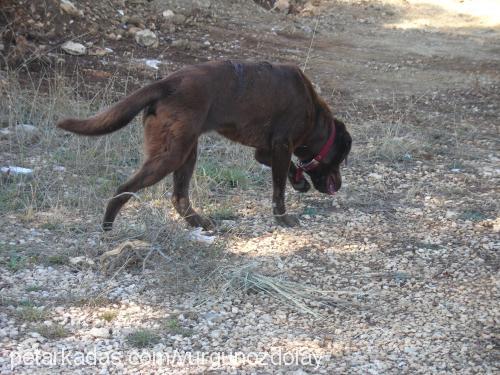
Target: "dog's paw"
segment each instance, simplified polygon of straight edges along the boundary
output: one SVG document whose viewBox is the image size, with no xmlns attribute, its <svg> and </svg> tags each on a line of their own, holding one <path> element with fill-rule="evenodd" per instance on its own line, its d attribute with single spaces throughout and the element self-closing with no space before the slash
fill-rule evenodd
<svg viewBox="0 0 500 375">
<path fill-rule="evenodd" d="M 296 216 L 287 214 L 283 214 L 281 215 L 275 215 L 275 219 L 278 225 L 285 227 L 295 227 L 300 225 L 300 221 L 299 220 Z"/>
<path fill-rule="evenodd" d="M 211 219 L 210 218 L 199 215 L 192 215 L 194 216 L 187 217 L 185 218 L 189 225 L 190 225 L 194 227 L 201 227 L 206 231 L 215 230 L 216 226 L 216 222 Z"/>
<path fill-rule="evenodd" d="M 297 182 L 293 181 L 293 179 L 290 179 L 290 182 L 294 190 L 298 191 L 299 192 L 305 193 L 310 190 L 311 186 L 309 182 L 304 178 L 301 179 L 301 180 Z"/>
<path fill-rule="evenodd" d="M 108 231 L 112 230 L 113 222 L 103 222 L 101 227 L 102 227 L 103 232 L 104 231 Z"/>
</svg>

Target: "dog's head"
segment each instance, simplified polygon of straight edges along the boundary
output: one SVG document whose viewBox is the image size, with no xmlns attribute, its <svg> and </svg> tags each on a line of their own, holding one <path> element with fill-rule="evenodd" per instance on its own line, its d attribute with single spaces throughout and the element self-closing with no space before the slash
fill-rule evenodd
<svg viewBox="0 0 500 375">
<path fill-rule="evenodd" d="M 342 184 L 342 180 L 340 170 L 340 166 L 343 161 L 346 160 L 351 148 L 352 139 L 346 128 L 345 124 L 341 121 L 334 118 L 334 125 L 336 130 L 336 134 L 333 145 L 324 160 L 315 168 L 305 172 L 309 175 L 314 186 L 317 190 L 323 193 L 332 195 L 339 190 Z"/>
</svg>

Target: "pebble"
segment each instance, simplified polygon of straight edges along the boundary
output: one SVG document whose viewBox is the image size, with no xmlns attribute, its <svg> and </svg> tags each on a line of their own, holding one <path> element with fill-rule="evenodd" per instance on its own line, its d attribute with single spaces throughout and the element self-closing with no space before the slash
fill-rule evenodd
<svg viewBox="0 0 500 375">
<path fill-rule="evenodd" d="M 149 29 L 144 29 L 146 30 L 136 31 L 134 37 L 135 37 L 135 41 L 140 45 L 146 47 L 157 47 L 159 43 L 157 35 Z"/>
<path fill-rule="evenodd" d="M 65 52 L 71 55 L 85 55 L 87 51 L 86 47 L 83 44 L 70 41 L 68 41 L 61 45 L 61 49 Z"/>
</svg>

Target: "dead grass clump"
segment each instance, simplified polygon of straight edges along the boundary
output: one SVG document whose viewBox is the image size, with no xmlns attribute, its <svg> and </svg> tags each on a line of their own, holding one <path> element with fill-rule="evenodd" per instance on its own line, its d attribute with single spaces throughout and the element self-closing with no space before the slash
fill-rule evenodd
<svg viewBox="0 0 500 375">
<path fill-rule="evenodd" d="M 367 161 L 374 160 L 402 161 L 414 159 L 416 155 L 427 148 L 426 142 L 422 134 L 418 132 L 416 128 L 400 122 L 391 123 L 387 123 L 379 121 L 370 121 L 358 125 L 354 130 L 356 139 L 354 157 Z"/>
<path fill-rule="evenodd" d="M 52 340 L 64 338 L 70 335 L 70 333 L 65 327 L 61 325 L 56 323 L 53 323 L 49 325 L 43 324 L 36 326 L 36 330 L 39 334 L 48 339 L 52 339 Z"/>
<path fill-rule="evenodd" d="M 227 293 L 231 291 L 240 290 L 247 292 L 262 292 L 296 309 L 301 312 L 311 315 L 316 318 L 326 318 L 325 314 L 317 310 L 337 308 L 348 310 L 358 310 L 368 308 L 361 304 L 366 294 L 361 292 L 335 291 L 327 291 L 295 282 L 288 281 L 284 278 L 264 275 L 258 272 L 254 263 L 249 263 L 238 266 L 222 267 L 217 269 L 214 279 L 217 285 L 217 289 L 222 293 Z M 348 300 L 348 296 L 353 297 Z"/>
</svg>

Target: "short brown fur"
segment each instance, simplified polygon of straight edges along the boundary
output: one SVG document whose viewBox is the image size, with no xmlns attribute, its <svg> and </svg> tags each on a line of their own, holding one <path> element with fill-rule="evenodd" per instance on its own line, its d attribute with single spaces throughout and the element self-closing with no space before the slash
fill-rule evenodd
<svg viewBox="0 0 500 375">
<path fill-rule="evenodd" d="M 214 225 L 213 221 L 196 213 L 189 202 L 189 184 L 196 162 L 198 136 L 209 131 L 215 131 L 232 140 L 256 149 L 255 156 L 258 161 L 272 168 L 273 191 L 273 214 L 280 225 L 291 226 L 299 223 L 294 216 L 286 214 L 284 200 L 287 177 L 296 190 L 304 192 L 311 188 L 307 180 L 294 181 L 296 166 L 290 161 L 293 153 L 301 160 L 310 160 L 319 152 L 328 138 L 333 125 L 336 130 L 336 138 L 332 148 L 319 167 L 308 173 L 315 188 L 324 193 L 329 192 L 326 186 L 328 178 L 334 178 L 336 191 L 341 187 L 340 165 L 350 151 L 351 138 L 344 124 L 333 117 L 326 103 L 317 95 L 311 83 L 298 67 L 289 65 L 225 61 L 206 63 L 187 67 L 163 79 L 140 89 L 105 111 L 85 120 L 67 119 L 58 123 L 58 127 L 81 135 L 100 135 L 110 133 L 127 125 L 144 108 L 145 161 L 141 168 L 127 181 L 119 187 L 114 197 L 109 201 L 104 217 L 103 228 L 109 231 L 119 211 L 134 192 L 154 184 L 173 171 L 174 188 L 172 199 L 175 209 L 191 225 L 211 229 Z"/>
</svg>

